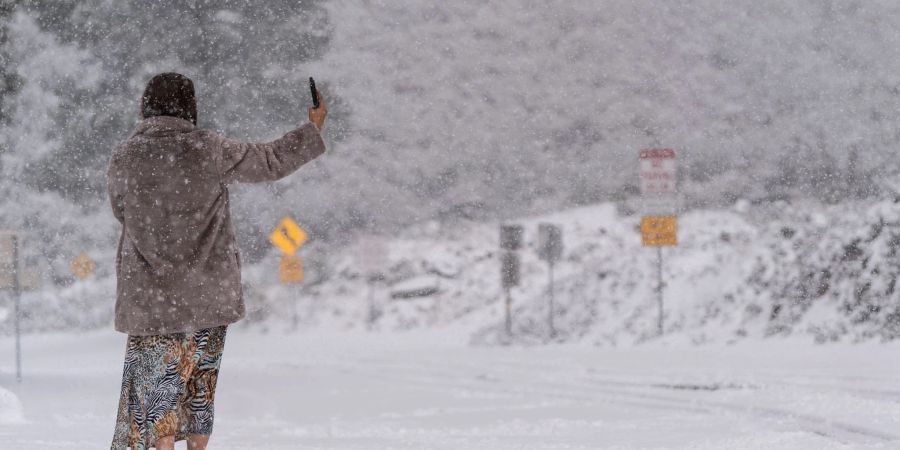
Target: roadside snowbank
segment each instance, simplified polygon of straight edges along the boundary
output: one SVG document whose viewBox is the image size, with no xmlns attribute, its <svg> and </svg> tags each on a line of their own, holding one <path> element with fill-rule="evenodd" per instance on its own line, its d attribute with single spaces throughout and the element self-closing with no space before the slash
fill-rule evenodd
<svg viewBox="0 0 900 450">
<path fill-rule="evenodd" d="M 22 424 L 26 422 L 22 405 L 17 396 L 10 391 L 0 387 L 0 425 L 7 425 Z"/>
</svg>

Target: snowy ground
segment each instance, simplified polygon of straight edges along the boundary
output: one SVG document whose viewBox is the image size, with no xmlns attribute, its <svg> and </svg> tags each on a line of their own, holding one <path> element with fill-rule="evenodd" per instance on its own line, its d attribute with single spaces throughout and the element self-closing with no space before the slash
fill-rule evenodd
<svg viewBox="0 0 900 450">
<path fill-rule="evenodd" d="M 793 449 L 900 448 L 900 365 L 897 344 L 833 345 L 823 346 L 787 341 L 749 341 L 733 346 L 692 346 L 658 343 L 619 349 L 572 345 L 524 348 L 470 347 L 454 333 L 341 334 L 321 332 L 264 335 L 235 329 L 229 334 L 218 393 L 216 429 L 209 449 L 561 449 L 565 448 L 716 449 Z M 0 449 L 21 450 L 52 448 L 105 448 L 112 433 L 124 337 L 108 331 L 85 334 L 25 336 L 25 382 L 14 383 L 12 339 L 0 338 Z"/>
</svg>

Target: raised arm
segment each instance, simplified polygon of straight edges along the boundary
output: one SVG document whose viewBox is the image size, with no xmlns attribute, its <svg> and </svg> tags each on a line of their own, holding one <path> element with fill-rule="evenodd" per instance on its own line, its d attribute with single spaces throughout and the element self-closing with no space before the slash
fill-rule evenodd
<svg viewBox="0 0 900 450">
<path fill-rule="evenodd" d="M 268 143 L 245 143 L 217 136 L 214 136 L 213 150 L 221 153 L 219 166 L 222 180 L 226 183 L 239 182 L 254 182 L 273 181 L 291 174 L 304 164 L 324 153 L 325 145 L 315 124 L 308 123 L 289 132 L 280 138 Z"/>
<path fill-rule="evenodd" d="M 245 143 L 215 136 L 214 148 L 220 152 L 219 165 L 222 179 L 224 183 L 239 182 L 252 182 L 273 181 L 284 177 L 296 171 L 300 167 L 325 152 L 325 145 L 320 133 L 324 126 L 327 113 L 324 97 L 316 91 L 320 104 L 318 108 L 310 107 L 308 113 L 310 121 L 280 138 L 269 143 L 259 144 Z"/>
</svg>

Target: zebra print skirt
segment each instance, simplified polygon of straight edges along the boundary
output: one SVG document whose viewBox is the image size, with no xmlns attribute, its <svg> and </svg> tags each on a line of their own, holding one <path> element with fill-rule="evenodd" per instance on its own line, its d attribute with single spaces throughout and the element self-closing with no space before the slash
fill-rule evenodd
<svg viewBox="0 0 900 450">
<path fill-rule="evenodd" d="M 145 450 L 154 446 L 158 437 L 175 436 L 176 441 L 185 439 L 188 434 L 209 435 L 212 431 L 214 412 L 214 396 L 226 331 L 226 325 L 192 332 L 150 336 L 129 336 L 127 345 L 117 420 L 111 450 L 125 450 L 127 446 L 134 450 Z"/>
</svg>

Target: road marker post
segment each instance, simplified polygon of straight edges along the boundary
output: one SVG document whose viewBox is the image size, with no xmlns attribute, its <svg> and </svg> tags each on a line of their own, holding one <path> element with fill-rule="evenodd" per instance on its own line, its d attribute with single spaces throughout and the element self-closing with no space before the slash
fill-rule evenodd
<svg viewBox="0 0 900 450">
<path fill-rule="evenodd" d="M 21 321 L 21 297 L 22 285 L 20 277 L 20 271 L 21 241 L 20 236 L 15 233 L 2 233 L 0 237 L 0 288 L 6 288 L 11 290 L 13 298 L 14 308 L 15 359 L 16 369 L 16 381 L 21 383 L 22 379 Z"/>
<path fill-rule="evenodd" d="M 366 321 L 368 330 L 373 330 L 376 320 L 380 317 L 381 313 L 376 304 L 376 290 L 378 283 L 384 282 L 385 276 L 385 267 L 390 263 L 390 250 L 385 239 L 379 236 L 367 236 L 360 241 L 359 261 L 367 286 L 366 300 L 368 309 Z"/>
<path fill-rule="evenodd" d="M 507 338 L 512 336 L 512 299 L 511 288 L 520 285 L 520 260 L 517 251 L 522 247 L 523 227 L 520 225 L 501 225 L 500 232 L 500 246 L 503 251 L 501 253 L 501 284 L 505 292 L 505 329 Z"/>
<path fill-rule="evenodd" d="M 664 308 L 663 247 L 678 245 L 677 234 L 677 221 L 676 210 L 678 201 L 677 194 L 677 163 L 675 150 L 667 148 L 657 148 L 653 149 L 642 149 L 639 153 L 639 178 L 643 204 L 644 215 L 641 220 L 640 228 L 642 245 L 646 247 L 655 247 L 657 252 L 656 264 L 657 280 L 656 291 L 658 307 L 657 331 L 660 336 L 664 334 Z"/>
<path fill-rule="evenodd" d="M 295 253 L 308 241 L 308 235 L 291 217 L 284 217 L 270 234 L 269 238 L 271 243 L 283 253 L 279 263 L 279 280 L 283 285 L 298 287 L 290 290 L 297 296 L 293 300 L 292 321 L 295 331 L 299 326 L 298 302 L 302 294 L 301 286 L 305 278 L 303 259 Z"/>
<path fill-rule="evenodd" d="M 71 272 L 82 282 L 79 288 L 81 299 L 86 302 L 88 301 L 87 286 L 83 282 L 89 278 L 93 274 L 96 269 L 96 263 L 86 252 L 82 252 L 71 262 L 70 267 Z"/>
<path fill-rule="evenodd" d="M 556 331 L 554 322 L 555 314 L 555 309 L 554 268 L 555 264 L 561 260 L 563 251 L 562 230 L 559 226 L 547 223 L 541 223 L 538 228 L 538 255 L 540 259 L 546 261 L 548 265 L 548 323 L 549 335 L 551 339 L 556 337 Z"/>
</svg>

